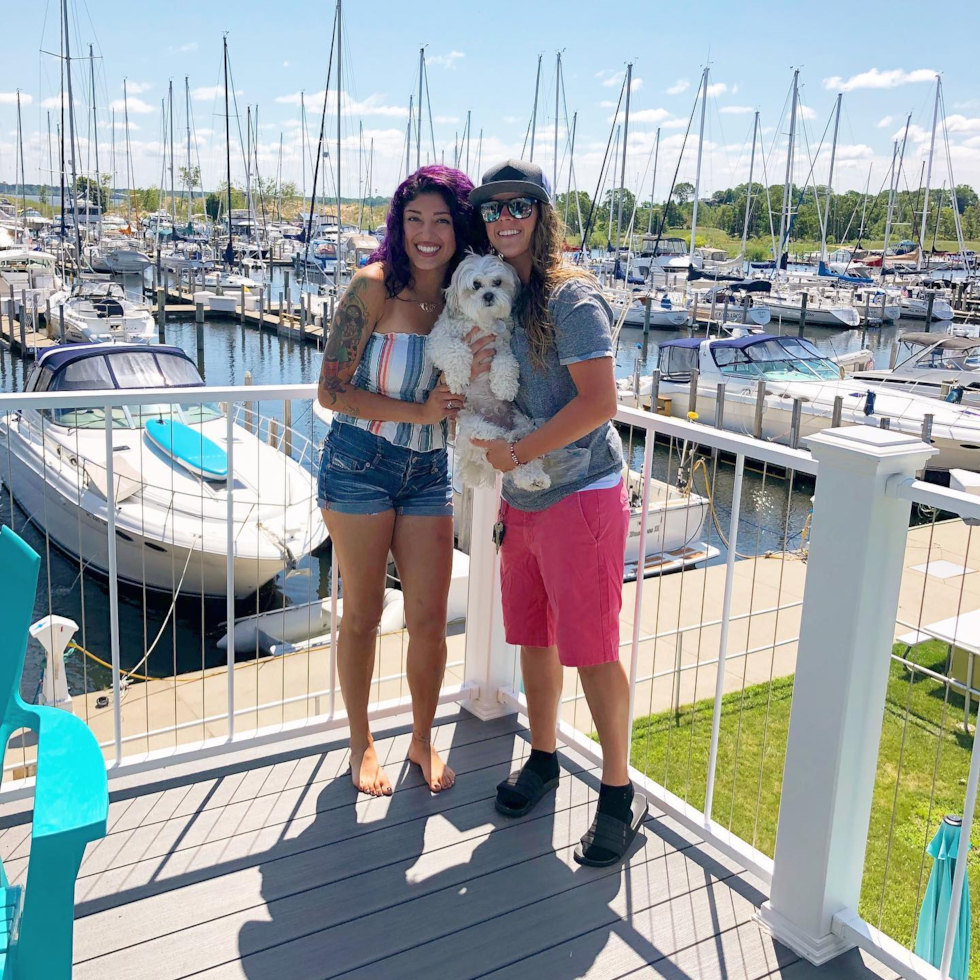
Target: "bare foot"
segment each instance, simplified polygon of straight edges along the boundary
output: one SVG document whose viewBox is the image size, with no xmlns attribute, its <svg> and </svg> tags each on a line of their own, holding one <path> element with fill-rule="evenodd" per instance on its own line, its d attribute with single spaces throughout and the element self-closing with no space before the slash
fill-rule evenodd
<svg viewBox="0 0 980 980">
<path fill-rule="evenodd" d="M 350 770 L 353 783 L 358 790 L 366 794 L 377 797 L 392 795 L 392 786 L 379 761 L 374 745 L 370 742 L 364 750 L 356 751 L 351 747 L 350 760 Z"/>
<path fill-rule="evenodd" d="M 453 787 L 455 780 L 455 773 L 444 763 L 439 754 L 432 744 L 430 737 L 424 737 L 413 732 L 408 755 L 410 761 L 421 768 L 427 784 L 432 792 L 438 792 Z"/>
</svg>

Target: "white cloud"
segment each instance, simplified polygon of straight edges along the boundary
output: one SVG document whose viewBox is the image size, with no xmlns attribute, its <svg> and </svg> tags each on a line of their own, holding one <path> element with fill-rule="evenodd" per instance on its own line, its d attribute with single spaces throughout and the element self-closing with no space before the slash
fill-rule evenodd
<svg viewBox="0 0 980 980">
<path fill-rule="evenodd" d="M 724 106 L 719 109 L 719 112 L 723 114 L 745 114 L 753 112 L 753 107 L 745 106 L 730 105 L 728 106 Z"/>
<path fill-rule="evenodd" d="M 506 116 L 502 118 L 503 122 L 507 124 L 514 124 L 521 121 L 520 117 L 514 116 Z"/>
<path fill-rule="evenodd" d="M 456 116 L 437 115 L 433 117 L 433 123 L 454 124 L 459 122 L 460 118 Z"/>
<path fill-rule="evenodd" d="M 968 118 L 958 114 L 945 116 L 945 123 L 946 127 L 950 133 L 959 133 L 972 135 L 980 132 L 980 118 Z"/>
<path fill-rule="evenodd" d="M 633 78 L 631 84 L 631 92 L 635 92 L 640 90 L 643 86 L 643 82 L 642 78 Z"/>
<path fill-rule="evenodd" d="M 212 86 L 208 87 L 200 87 L 190 90 L 191 98 L 196 101 L 212 101 L 218 96 L 223 94 L 224 90 L 223 86 Z M 244 94 L 243 90 L 235 90 L 235 96 Z"/>
<path fill-rule="evenodd" d="M 799 105 L 798 111 L 802 119 L 809 120 L 816 118 L 816 112 L 808 106 L 804 105 Z"/>
<path fill-rule="evenodd" d="M 726 83 L 720 82 L 708 84 L 707 91 L 708 97 L 716 97 L 725 93 L 728 89 Z"/>
<path fill-rule="evenodd" d="M 41 101 L 41 108 L 50 109 L 60 108 L 61 102 L 61 96 L 50 96 Z M 66 106 L 67 104 L 67 98 L 66 100 Z"/>
<path fill-rule="evenodd" d="M 125 100 L 121 99 L 116 99 L 110 103 L 109 108 L 114 109 L 121 112 L 125 110 L 127 101 L 129 113 L 138 114 L 150 114 L 155 111 L 154 107 L 139 98 L 129 97 Z"/>
<path fill-rule="evenodd" d="M 375 93 L 360 101 L 351 100 L 348 92 L 343 92 L 343 99 L 346 110 L 355 115 L 368 116 L 393 116 L 408 117 L 408 107 L 385 105 L 386 93 Z M 299 105 L 301 98 L 301 92 L 295 92 L 286 95 L 275 97 L 275 101 L 282 104 Z M 305 95 L 306 104 L 310 106 L 322 104 L 325 94 L 324 90 Z M 326 94 L 329 103 L 336 104 L 336 90 L 331 90 Z"/>
<path fill-rule="evenodd" d="M 17 101 L 17 92 L 0 92 L 0 105 L 16 105 Z M 22 106 L 31 104 L 34 98 L 29 94 L 22 92 L 20 94 L 20 101 Z"/>
<path fill-rule="evenodd" d="M 614 102 L 609 100 L 604 100 L 599 103 L 599 107 L 602 108 L 615 109 L 618 104 Z"/>
<path fill-rule="evenodd" d="M 138 95 L 144 93 L 153 87 L 151 82 L 145 82 L 133 81 L 126 79 L 126 90 L 128 95 Z"/>
<path fill-rule="evenodd" d="M 604 78 L 605 76 L 614 74 L 616 70 L 612 69 L 602 69 L 595 73 L 594 77 L 598 79 Z"/>
<path fill-rule="evenodd" d="M 447 69 L 451 70 L 456 68 L 456 62 L 464 58 L 466 53 L 452 49 L 447 55 L 437 55 L 429 56 L 426 60 L 428 64 L 436 65 L 440 65 Z"/>
<path fill-rule="evenodd" d="M 178 49 L 179 52 L 185 52 L 183 53 L 191 52 L 197 50 L 198 46 L 198 42 L 194 41 L 180 46 Z"/>
<path fill-rule="evenodd" d="M 890 115 L 886 115 L 876 124 L 876 128 L 885 128 L 892 124 L 894 120 L 894 117 Z"/>
<path fill-rule="evenodd" d="M 647 109 L 631 112 L 630 117 L 631 123 L 659 123 L 663 120 L 671 116 L 671 112 L 662 108 Z M 609 116 L 607 121 L 611 122 L 614 120 L 614 116 Z"/>
<path fill-rule="evenodd" d="M 684 118 L 675 118 L 666 120 L 660 124 L 664 128 L 685 128 L 687 125 L 687 120 Z"/>
<path fill-rule="evenodd" d="M 738 84 L 733 84 L 731 88 L 732 95 L 733 94 L 737 94 L 739 88 Z"/>
<path fill-rule="evenodd" d="M 677 95 L 682 93 L 690 87 L 690 81 L 682 78 L 677 80 L 674 84 L 667 89 L 666 93 L 670 95 Z"/>
<path fill-rule="evenodd" d="M 934 80 L 936 72 L 931 69 L 922 68 L 907 72 L 902 69 L 893 69 L 881 70 L 872 67 L 866 71 L 856 74 L 845 80 L 838 75 L 822 80 L 826 90 L 850 91 L 860 89 L 887 89 L 911 83 L 930 82 Z"/>
<path fill-rule="evenodd" d="M 609 87 L 620 85 L 625 75 L 625 71 L 615 71 L 602 81 L 602 85 Z"/>
<path fill-rule="evenodd" d="M 287 60 L 282 62 L 282 66 L 283 68 L 287 68 L 290 66 L 290 62 Z"/>
</svg>

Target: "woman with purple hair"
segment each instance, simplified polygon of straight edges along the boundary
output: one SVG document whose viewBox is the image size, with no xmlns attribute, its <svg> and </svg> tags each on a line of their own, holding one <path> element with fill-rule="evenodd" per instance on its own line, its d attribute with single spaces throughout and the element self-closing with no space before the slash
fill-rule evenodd
<svg viewBox="0 0 980 980">
<path fill-rule="evenodd" d="M 432 792 L 452 787 L 455 776 L 431 745 L 431 728 L 446 663 L 445 629 L 453 550 L 452 494 L 446 447 L 447 421 L 457 415 L 462 405 L 442 383 L 427 351 L 427 338 L 444 306 L 443 291 L 467 248 L 485 244 L 485 234 L 467 197 L 474 186 L 462 172 L 443 166 L 426 166 L 413 173 L 396 190 L 389 208 L 386 238 L 368 266 L 354 274 L 331 323 L 319 381 L 318 401 L 334 415 L 320 464 L 317 495 L 343 581 L 344 603 L 337 653 L 340 682 L 351 731 L 351 778 L 360 791 L 377 796 L 391 794 L 392 787 L 375 750 L 367 716 L 377 633 L 383 605 L 389 551 L 394 556 L 403 590 L 408 634 L 407 675 L 413 703 L 413 734 L 408 758 L 420 767 Z M 475 371 L 489 362 L 493 349 L 478 344 Z"/>
</svg>

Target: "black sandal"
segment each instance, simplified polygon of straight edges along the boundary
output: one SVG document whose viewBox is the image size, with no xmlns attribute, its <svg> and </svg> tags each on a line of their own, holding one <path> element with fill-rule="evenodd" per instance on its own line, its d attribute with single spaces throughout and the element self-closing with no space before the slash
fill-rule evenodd
<svg viewBox="0 0 980 980">
<path fill-rule="evenodd" d="M 534 771 L 525 767 L 512 773 L 497 785 L 498 796 L 495 801 L 496 810 L 507 817 L 520 817 L 525 815 L 548 793 L 556 789 L 560 780 L 556 777 L 546 782 Z M 502 801 L 499 794 L 501 790 L 506 790 L 524 798 L 525 802 L 517 807 L 510 806 Z"/>
<path fill-rule="evenodd" d="M 573 855 L 576 862 L 582 865 L 594 867 L 609 867 L 622 861 L 649 810 L 649 804 L 645 797 L 635 793 L 631 806 L 631 820 L 629 824 L 603 813 L 597 813 L 589 829 L 583 836 Z M 592 845 L 612 853 L 613 857 L 600 861 L 586 856 L 585 853 Z"/>
</svg>

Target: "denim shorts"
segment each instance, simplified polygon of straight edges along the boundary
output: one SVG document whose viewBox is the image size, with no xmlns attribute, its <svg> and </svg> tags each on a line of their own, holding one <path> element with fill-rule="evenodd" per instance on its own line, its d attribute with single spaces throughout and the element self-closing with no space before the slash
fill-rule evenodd
<svg viewBox="0 0 980 980">
<path fill-rule="evenodd" d="M 422 453 L 397 446 L 383 438 L 356 426 L 334 421 L 325 442 L 318 477 L 318 506 L 333 512 L 352 514 L 376 514 L 391 510 L 400 515 L 436 516 L 453 516 L 451 483 L 446 448 Z"/>
</svg>

